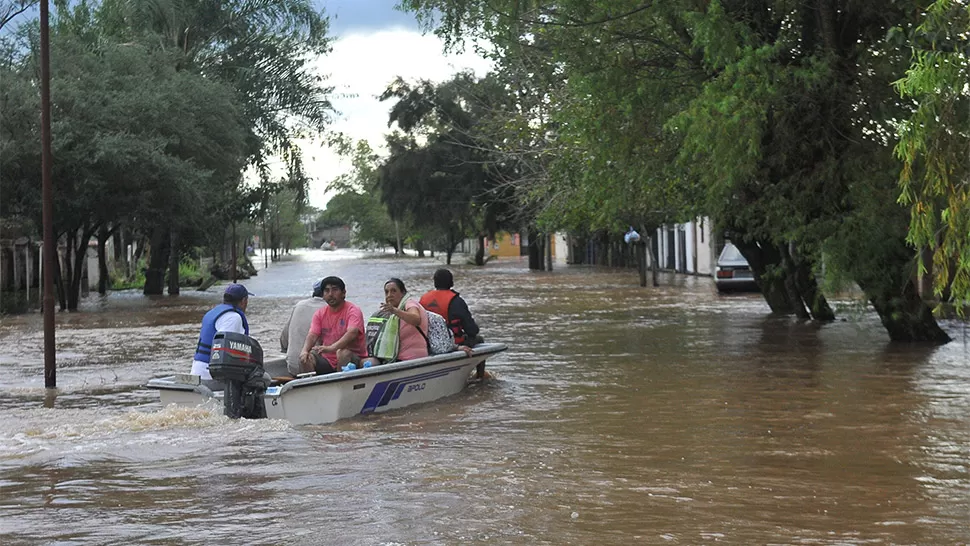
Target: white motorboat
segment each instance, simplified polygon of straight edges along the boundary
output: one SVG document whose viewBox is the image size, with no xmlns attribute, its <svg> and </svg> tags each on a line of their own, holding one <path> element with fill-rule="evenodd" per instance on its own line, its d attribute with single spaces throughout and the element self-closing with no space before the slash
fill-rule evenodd
<svg viewBox="0 0 970 546">
<path fill-rule="evenodd" d="M 471 373 L 490 356 L 506 350 L 508 346 L 498 343 L 485 343 L 475 347 L 470 356 L 460 351 L 354 370 L 294 379 L 281 384 L 271 384 L 261 395 L 266 417 L 273 419 L 285 419 L 294 424 L 324 424 L 361 414 L 377 413 L 435 400 L 461 392 L 469 382 Z M 197 375 L 178 374 L 173 376 L 153 378 L 146 387 L 159 390 L 162 405 L 173 404 L 195 406 L 212 399 L 224 401 L 224 391 L 210 388 L 213 383 L 201 381 Z M 283 356 L 263 361 L 262 368 L 271 376 L 288 376 Z M 229 415 L 229 403 L 225 406 Z"/>
</svg>

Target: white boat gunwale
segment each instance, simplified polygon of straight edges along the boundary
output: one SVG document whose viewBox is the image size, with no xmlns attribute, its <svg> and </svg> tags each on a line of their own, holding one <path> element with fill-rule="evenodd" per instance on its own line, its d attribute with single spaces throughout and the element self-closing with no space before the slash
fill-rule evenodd
<svg viewBox="0 0 970 546">
<path fill-rule="evenodd" d="M 464 351 L 459 350 L 417 359 L 401 361 L 348 371 L 291 380 L 280 386 L 280 390 L 275 396 L 283 395 L 284 391 L 328 383 L 332 383 L 355 380 L 371 376 L 387 374 L 393 372 L 417 369 L 451 361 L 458 361 L 470 358 L 495 354 L 508 349 L 504 344 L 496 343 L 484 343 L 473 348 L 471 356 L 466 355 Z"/>
</svg>

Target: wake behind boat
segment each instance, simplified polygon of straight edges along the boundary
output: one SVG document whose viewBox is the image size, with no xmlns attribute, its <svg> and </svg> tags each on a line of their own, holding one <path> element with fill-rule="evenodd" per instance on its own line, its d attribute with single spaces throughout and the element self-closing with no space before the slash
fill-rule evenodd
<svg viewBox="0 0 970 546">
<path fill-rule="evenodd" d="M 224 382 L 225 390 L 213 390 L 214 382 L 203 382 L 198 375 L 181 374 L 151 379 L 146 387 L 158 390 L 163 405 L 173 404 L 195 406 L 212 399 L 221 399 L 228 416 L 266 417 L 273 419 L 285 419 L 294 424 L 324 424 L 361 414 L 382 412 L 431 401 L 461 392 L 468 383 L 470 374 L 489 357 L 507 349 L 506 345 L 498 343 L 484 343 L 473 348 L 471 355 L 459 350 L 453 352 L 343 372 L 294 379 L 281 384 L 269 377 L 288 375 L 284 357 L 277 357 L 263 362 L 261 348 L 251 338 L 219 333 L 213 344 L 213 362 L 210 366 L 213 377 Z M 254 346 L 244 348 L 245 340 L 252 342 Z M 215 355 L 223 355 L 221 364 Z"/>
</svg>

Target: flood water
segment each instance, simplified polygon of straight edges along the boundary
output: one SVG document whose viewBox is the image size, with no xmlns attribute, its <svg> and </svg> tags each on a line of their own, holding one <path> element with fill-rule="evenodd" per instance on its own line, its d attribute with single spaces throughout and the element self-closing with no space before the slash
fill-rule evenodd
<svg viewBox="0 0 970 546">
<path fill-rule="evenodd" d="M 221 289 L 152 299 L 128 292 L 86 299 L 79 314 L 58 314 L 58 396 L 44 404 L 41 315 L 3 316 L 0 333 L 0 544 L 180 544 L 193 543 L 411 545 L 438 544 L 967 544 L 970 540 L 970 364 L 966 330 L 960 322 L 945 325 L 956 341 L 940 348 L 891 345 L 875 316 L 855 307 L 840 314 L 849 319 L 823 326 L 770 316 L 759 295 L 716 296 L 707 277 L 661 276 L 661 288 L 638 288 L 636 273 L 579 266 L 532 273 L 520 260 L 503 260 L 481 268 L 455 265 L 456 289 L 463 293 L 488 340 L 507 343 L 511 350 L 488 360 L 494 379 L 435 403 L 318 426 L 295 427 L 280 421 L 228 421 L 217 408 L 165 409 L 144 385 L 151 376 L 188 371 L 202 313 L 221 298 Z M 270 353 L 293 303 L 309 294 L 313 280 L 332 273 L 345 279 L 349 298 L 369 314 L 377 309 L 385 278 L 399 275 L 416 294 L 428 289 L 437 260 L 369 257 L 345 251 L 307 251 L 245 282 L 252 293 L 248 314 L 254 335 Z"/>
</svg>

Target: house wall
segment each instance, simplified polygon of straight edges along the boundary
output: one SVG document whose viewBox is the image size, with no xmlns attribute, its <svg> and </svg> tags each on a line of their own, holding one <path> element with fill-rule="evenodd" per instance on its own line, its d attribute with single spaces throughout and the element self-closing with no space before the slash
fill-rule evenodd
<svg viewBox="0 0 970 546">
<path fill-rule="evenodd" d="M 518 257 L 527 252 L 527 247 L 529 243 L 527 237 L 518 233 L 499 232 L 494 240 L 490 239 L 486 241 L 489 255 L 499 257 Z M 550 235 L 550 240 L 553 244 L 552 249 L 552 254 L 554 258 L 561 255 L 565 256 L 565 237 L 558 234 Z"/>
<path fill-rule="evenodd" d="M 559 261 L 565 262 L 568 255 L 569 243 L 565 234 L 557 233 L 553 235 L 555 243 L 552 249 L 552 256 Z"/>
<path fill-rule="evenodd" d="M 312 246 L 312 248 L 319 248 L 323 242 L 333 240 L 337 244 L 338 248 L 345 248 L 350 246 L 351 236 L 351 230 L 350 226 L 340 226 L 332 228 L 312 230 L 309 234 Z"/>
<path fill-rule="evenodd" d="M 518 233 L 512 234 L 505 232 L 496 234 L 495 240 L 491 239 L 486 239 L 487 247 L 487 251 L 489 255 L 499 257 L 518 257 L 521 255 L 522 239 Z"/>
<path fill-rule="evenodd" d="M 703 275 L 712 275 L 715 261 L 710 219 L 700 218 L 694 221 L 680 224 L 664 225 L 657 229 L 655 236 L 658 243 L 658 259 L 660 268 L 685 273 Z"/>
</svg>

